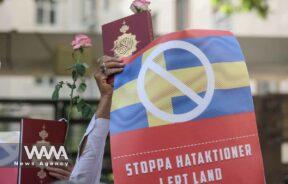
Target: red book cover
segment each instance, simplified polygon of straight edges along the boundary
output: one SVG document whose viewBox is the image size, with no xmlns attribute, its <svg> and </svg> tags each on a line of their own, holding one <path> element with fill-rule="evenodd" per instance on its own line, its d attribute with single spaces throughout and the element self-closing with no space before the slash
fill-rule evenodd
<svg viewBox="0 0 288 184">
<path fill-rule="evenodd" d="M 107 24 L 103 25 L 102 28 L 103 47 L 104 55 L 110 56 L 123 57 L 128 57 L 140 50 L 149 44 L 154 39 L 152 23 L 152 19 L 151 15 L 149 11 L 144 11 L 144 12 L 131 15 Z M 115 77 L 108 77 L 108 83 L 113 83 Z"/>
<path fill-rule="evenodd" d="M 127 57 L 135 53 L 143 48 L 149 44 L 153 39 L 153 35 L 152 20 L 151 15 L 149 11 L 146 11 L 141 13 L 137 13 L 109 23 L 102 26 L 103 48 L 105 55 L 110 56 Z"/>
<path fill-rule="evenodd" d="M 19 164 L 23 163 L 24 164 L 19 166 L 18 184 L 47 184 L 56 181 L 56 179 L 50 176 L 45 168 L 47 163 L 56 163 L 57 159 L 55 158 L 55 154 L 50 154 L 52 155 L 50 159 L 42 155 L 41 159 L 38 159 L 36 154 L 34 154 L 32 159 L 29 159 L 27 152 L 24 147 L 26 145 L 30 153 L 32 152 L 33 146 L 37 146 L 40 154 L 43 145 L 47 150 L 49 154 L 51 147 L 55 146 L 56 151 L 59 153 L 60 147 L 64 145 L 65 140 L 67 131 L 67 122 L 63 121 L 38 120 L 34 119 L 22 119 L 21 126 L 21 131 Z M 64 161 L 58 161 L 58 165 L 60 162 L 64 163 Z"/>
</svg>

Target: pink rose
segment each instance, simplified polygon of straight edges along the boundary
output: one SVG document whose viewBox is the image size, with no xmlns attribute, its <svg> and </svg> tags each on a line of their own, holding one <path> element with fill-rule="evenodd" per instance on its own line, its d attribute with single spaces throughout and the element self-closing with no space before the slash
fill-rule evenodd
<svg viewBox="0 0 288 184">
<path fill-rule="evenodd" d="M 134 13 L 138 13 L 143 11 L 147 11 L 149 10 L 149 6 L 151 2 L 148 0 L 134 0 L 132 3 L 130 8 Z"/>
<path fill-rule="evenodd" d="M 75 51 L 76 50 L 82 48 L 90 47 L 92 46 L 92 42 L 90 38 L 87 35 L 83 34 L 77 34 L 79 35 L 75 35 L 74 39 L 71 44 L 71 45 Z"/>
<path fill-rule="evenodd" d="M 132 3 L 133 5 L 139 8 L 149 5 L 151 2 L 148 0 L 134 0 Z"/>
</svg>

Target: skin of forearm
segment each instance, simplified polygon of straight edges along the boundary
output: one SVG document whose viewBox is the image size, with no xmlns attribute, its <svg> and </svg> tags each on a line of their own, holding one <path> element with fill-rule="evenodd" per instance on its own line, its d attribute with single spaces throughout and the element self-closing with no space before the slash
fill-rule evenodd
<svg viewBox="0 0 288 184">
<path fill-rule="evenodd" d="M 111 95 L 103 95 L 102 97 L 101 95 L 100 101 L 98 105 L 97 111 L 96 112 L 97 118 L 110 119 L 110 111 L 111 107 L 112 97 Z"/>
</svg>

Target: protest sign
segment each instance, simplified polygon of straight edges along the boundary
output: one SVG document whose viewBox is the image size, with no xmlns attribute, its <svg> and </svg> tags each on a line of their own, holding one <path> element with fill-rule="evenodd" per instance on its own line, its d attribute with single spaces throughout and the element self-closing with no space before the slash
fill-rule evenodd
<svg viewBox="0 0 288 184">
<path fill-rule="evenodd" d="M 224 183 L 262 184 L 265 180 L 252 98 L 250 89 L 248 72 L 246 67 L 245 60 L 238 42 L 232 33 L 226 31 L 194 30 L 188 30 L 163 36 L 154 41 L 141 51 L 126 60 L 127 64 L 123 72 L 115 77 L 114 90 L 111 114 L 111 151 L 115 183 L 124 184 L 128 183 L 175 184 Z"/>
</svg>

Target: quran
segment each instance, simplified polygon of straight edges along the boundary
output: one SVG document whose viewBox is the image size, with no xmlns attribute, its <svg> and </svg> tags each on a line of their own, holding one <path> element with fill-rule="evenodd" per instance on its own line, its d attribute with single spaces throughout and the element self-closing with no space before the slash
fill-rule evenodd
<svg viewBox="0 0 288 184">
<path fill-rule="evenodd" d="M 126 57 L 130 56 L 143 48 L 149 44 L 153 39 L 153 35 L 152 20 L 151 15 L 149 11 L 144 12 L 135 14 L 109 23 L 102 26 L 102 30 L 103 46 L 104 54 L 109 56 Z"/>
<path fill-rule="evenodd" d="M 57 121 L 29 119 L 22 119 L 21 125 L 20 140 L 19 166 L 18 183 L 25 184 L 38 183 L 43 184 L 50 183 L 56 181 L 56 179 L 49 175 L 45 168 L 48 166 L 53 166 L 53 164 L 65 164 L 63 160 L 61 161 L 57 158 L 57 154 L 61 151 L 66 153 L 63 146 L 65 139 L 67 131 L 67 123 L 64 121 Z"/>
</svg>

